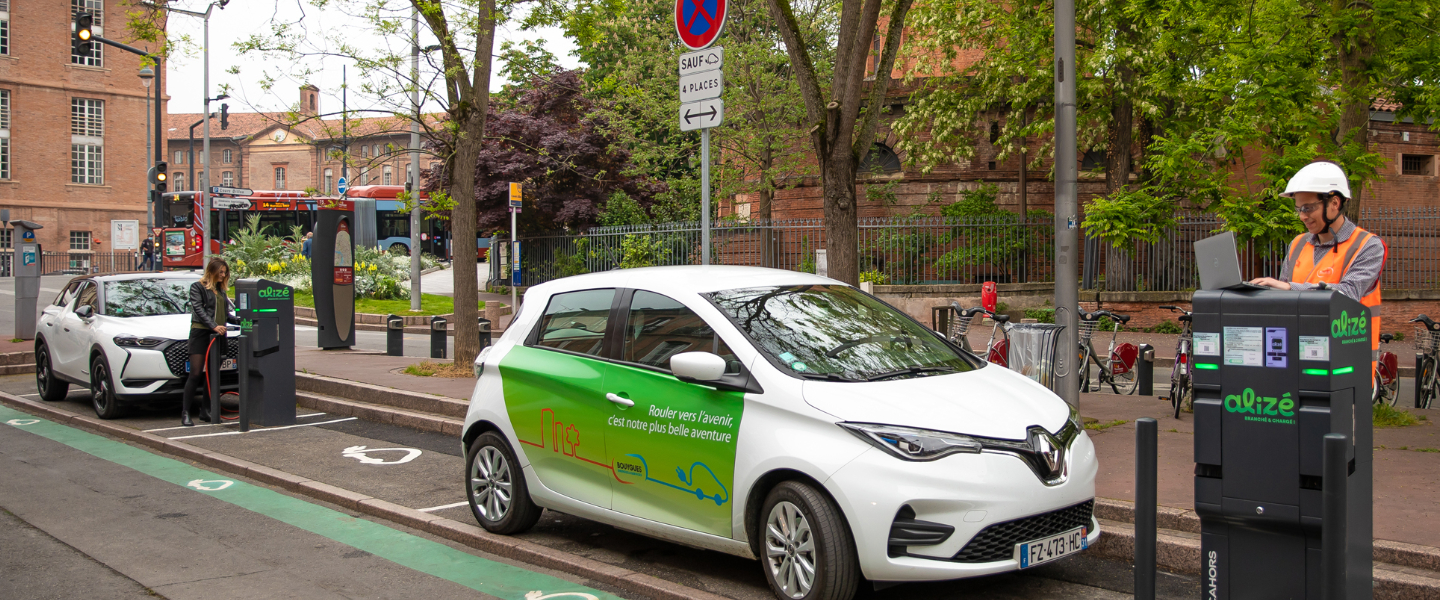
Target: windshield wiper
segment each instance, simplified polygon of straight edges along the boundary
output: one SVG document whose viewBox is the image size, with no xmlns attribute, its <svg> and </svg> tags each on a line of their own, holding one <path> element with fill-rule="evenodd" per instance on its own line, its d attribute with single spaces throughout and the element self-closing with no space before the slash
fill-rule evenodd
<svg viewBox="0 0 1440 600">
<path fill-rule="evenodd" d="M 794 375 L 807 379 L 841 382 L 856 382 L 861 380 L 846 377 L 833 373 L 819 373 L 793 372 Z"/>
<path fill-rule="evenodd" d="M 875 381 L 905 375 L 929 373 L 952 372 L 959 371 L 956 368 L 947 366 L 914 366 L 903 369 L 879 374 L 867 378 L 863 381 Z"/>
</svg>

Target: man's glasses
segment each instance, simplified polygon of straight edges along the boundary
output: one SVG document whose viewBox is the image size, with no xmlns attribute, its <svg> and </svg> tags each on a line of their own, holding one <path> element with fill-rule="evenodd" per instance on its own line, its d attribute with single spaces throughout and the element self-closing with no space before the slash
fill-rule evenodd
<svg viewBox="0 0 1440 600">
<path fill-rule="evenodd" d="M 1310 204 L 1299 205 L 1295 207 L 1297 214 L 1307 215 L 1322 207 L 1322 203 L 1312 203 Z"/>
</svg>

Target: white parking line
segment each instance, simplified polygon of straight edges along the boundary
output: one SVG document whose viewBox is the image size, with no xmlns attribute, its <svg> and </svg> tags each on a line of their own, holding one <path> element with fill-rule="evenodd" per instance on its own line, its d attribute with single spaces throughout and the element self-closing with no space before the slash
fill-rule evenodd
<svg viewBox="0 0 1440 600">
<path fill-rule="evenodd" d="M 39 393 L 32 393 L 30 394 L 21 394 L 20 397 L 39 397 Z"/>
<path fill-rule="evenodd" d="M 428 512 L 464 506 L 468 505 L 469 501 L 455 503 L 427 508 L 417 509 L 421 512 Z"/>
<path fill-rule="evenodd" d="M 145 432 L 157 432 L 184 429 L 190 429 L 194 427 L 226 426 L 233 425 L 238 425 L 238 421 L 231 421 L 227 422 L 203 424 L 190 427 L 183 426 L 142 430 Z M 297 418 L 304 418 L 325 415 L 326 413 L 320 412 L 302 415 L 297 415 Z"/>
<path fill-rule="evenodd" d="M 215 433 L 186 436 L 173 437 L 167 439 L 178 440 L 206 437 L 233 435 L 237 435 L 243 433 L 251 433 L 289 429 L 293 428 L 304 427 L 335 423 L 358 419 L 355 417 L 346 418 L 329 421 L 314 423 L 299 424 L 290 426 L 275 427 L 252 430 L 248 432 L 230 431 Z"/>
</svg>

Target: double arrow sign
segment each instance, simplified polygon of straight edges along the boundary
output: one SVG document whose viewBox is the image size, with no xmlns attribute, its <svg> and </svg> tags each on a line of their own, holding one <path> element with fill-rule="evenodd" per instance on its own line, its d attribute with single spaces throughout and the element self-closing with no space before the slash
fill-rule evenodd
<svg viewBox="0 0 1440 600">
<path fill-rule="evenodd" d="M 679 111 L 679 123 L 681 131 L 713 128 L 723 124 L 724 111 L 723 102 L 720 98 L 723 91 L 723 78 L 721 68 L 723 64 L 723 47 L 713 47 L 704 50 L 683 54 L 679 58 L 679 93 L 681 105 Z"/>
</svg>

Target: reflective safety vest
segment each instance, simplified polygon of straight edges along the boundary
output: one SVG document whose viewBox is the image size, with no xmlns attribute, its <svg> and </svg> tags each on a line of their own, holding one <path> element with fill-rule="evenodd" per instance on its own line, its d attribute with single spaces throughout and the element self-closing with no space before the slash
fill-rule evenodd
<svg viewBox="0 0 1440 600">
<path fill-rule="evenodd" d="M 1351 236 L 1335 248 L 1326 251 L 1317 263 L 1314 257 L 1314 250 L 1305 240 L 1310 234 L 1301 234 L 1292 241 L 1288 258 L 1292 282 L 1314 284 L 1323 282 L 1330 285 L 1338 284 L 1348 271 L 1358 253 L 1374 234 L 1357 227 Z M 1371 323 L 1372 352 L 1379 349 L 1381 289 L 1378 278 L 1373 288 L 1358 301 L 1371 310 Z M 1385 251 L 1388 257 L 1388 246 Z"/>
</svg>

